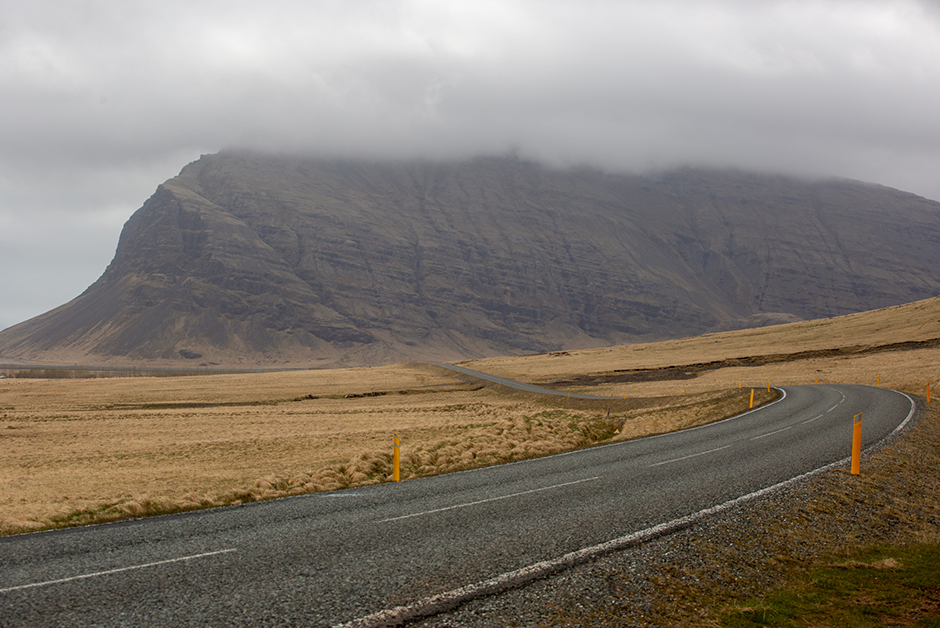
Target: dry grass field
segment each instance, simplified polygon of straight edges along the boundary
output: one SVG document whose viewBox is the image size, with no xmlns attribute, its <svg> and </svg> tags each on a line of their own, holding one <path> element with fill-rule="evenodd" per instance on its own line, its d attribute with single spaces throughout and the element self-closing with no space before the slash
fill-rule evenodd
<svg viewBox="0 0 940 628">
<path fill-rule="evenodd" d="M 823 382 L 877 383 L 922 395 L 927 383 L 940 380 L 940 298 L 884 310 L 828 320 L 710 335 L 662 343 L 473 361 L 472 368 L 569 390 L 624 397 L 612 403 L 547 398 L 478 383 L 431 365 L 401 364 L 378 368 L 221 375 L 95 379 L 0 379 L 0 533 L 5 534 L 213 506 L 380 482 L 389 480 L 392 432 L 402 436 L 403 479 L 543 455 L 618 439 L 632 438 L 716 420 L 746 409 L 751 386 L 757 389 L 759 403 L 772 398 L 765 385 Z"/>
</svg>

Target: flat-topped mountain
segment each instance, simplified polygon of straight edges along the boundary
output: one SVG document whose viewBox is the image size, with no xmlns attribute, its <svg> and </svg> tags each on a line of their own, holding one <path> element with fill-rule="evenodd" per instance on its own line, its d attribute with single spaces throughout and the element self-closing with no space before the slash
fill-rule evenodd
<svg viewBox="0 0 940 628">
<path fill-rule="evenodd" d="M 559 170 L 507 157 L 447 163 L 339 161 L 227 151 L 201 157 L 159 188 L 126 223 L 114 258 L 100 279 L 72 302 L 0 333 L 0 359 L 53 363 L 167 363 L 275 366 L 362 365 L 409 359 L 451 359 L 586 347 L 692 335 L 713 330 L 836 316 L 940 295 L 940 203 L 885 187 L 842 180 L 813 181 L 738 172 L 687 169 L 644 176 L 606 173 L 590 169 Z"/>
</svg>

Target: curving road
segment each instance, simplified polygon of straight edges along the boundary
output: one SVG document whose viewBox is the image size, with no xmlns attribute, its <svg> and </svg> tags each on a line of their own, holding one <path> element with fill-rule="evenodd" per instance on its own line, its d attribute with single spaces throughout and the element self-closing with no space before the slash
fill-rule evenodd
<svg viewBox="0 0 940 628">
<path fill-rule="evenodd" d="M 444 363 L 431 363 L 432 365 L 467 375 L 479 379 L 503 385 L 511 388 L 528 392 L 578 399 L 620 400 L 622 397 L 611 397 L 599 396 L 581 393 L 574 393 L 546 388 L 532 384 L 521 382 L 460 366 Z"/>
<path fill-rule="evenodd" d="M 904 394 L 874 387 L 823 385 L 783 388 L 784 399 L 726 421 L 686 431 L 501 466 L 419 480 L 113 524 L 0 538 L 0 626 L 152 626 L 156 625 L 257 626 L 375 626 L 453 606 L 465 599 L 497 590 L 688 525 L 691 521 L 834 463 L 843 465 L 850 450 L 853 416 L 864 410 L 864 442 L 867 449 L 901 428 L 914 414 L 914 402 Z"/>
</svg>

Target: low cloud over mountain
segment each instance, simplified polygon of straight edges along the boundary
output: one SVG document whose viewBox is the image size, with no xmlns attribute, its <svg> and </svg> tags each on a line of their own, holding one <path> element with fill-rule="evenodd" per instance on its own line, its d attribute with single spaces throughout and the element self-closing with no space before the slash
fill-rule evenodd
<svg viewBox="0 0 940 628">
<path fill-rule="evenodd" d="M 328 160 L 231 151 L 204 156 L 162 185 L 125 225 L 115 257 L 101 278 L 70 303 L 0 333 L 0 358 L 38 362 L 153 363 L 325 366 L 374 364 L 404 359 L 454 359 L 491 354 L 544 351 L 692 335 L 717 329 L 832 316 L 916 300 L 940 294 L 940 203 L 888 188 L 844 180 L 811 181 L 732 171 L 684 169 L 643 176 L 612 174 L 590 169 L 555 169 L 508 157 L 445 162 Z"/>
</svg>

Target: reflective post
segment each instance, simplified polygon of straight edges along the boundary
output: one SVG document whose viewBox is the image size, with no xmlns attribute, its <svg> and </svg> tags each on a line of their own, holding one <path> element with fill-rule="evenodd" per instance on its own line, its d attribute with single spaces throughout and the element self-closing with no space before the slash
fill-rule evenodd
<svg viewBox="0 0 940 628">
<path fill-rule="evenodd" d="M 862 431 L 862 412 L 854 416 L 853 433 L 852 460 L 851 465 L 851 473 L 857 476 L 860 472 L 861 435 Z"/>
<path fill-rule="evenodd" d="M 752 388 L 750 392 L 750 402 L 749 409 L 753 409 L 754 399 L 754 389 Z"/>
<path fill-rule="evenodd" d="M 396 482 L 400 481 L 400 440 L 399 436 L 396 432 L 393 436 L 393 464 L 392 479 Z"/>
</svg>

